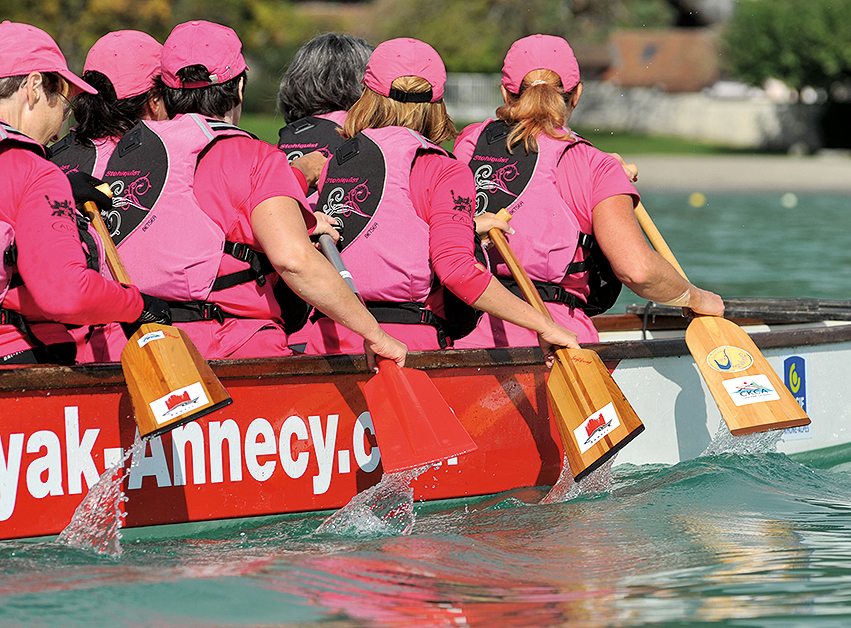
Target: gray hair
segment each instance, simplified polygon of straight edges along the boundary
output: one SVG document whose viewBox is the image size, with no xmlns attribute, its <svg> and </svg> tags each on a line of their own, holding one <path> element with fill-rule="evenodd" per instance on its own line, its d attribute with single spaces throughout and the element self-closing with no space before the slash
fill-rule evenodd
<svg viewBox="0 0 851 628">
<path fill-rule="evenodd" d="M 349 109 L 359 98 L 362 92 L 362 81 L 366 66 L 373 49 L 365 40 L 344 34 L 326 33 L 311 40 L 297 51 L 281 81 L 278 97 L 278 108 L 287 123 L 309 116 Z"/>
</svg>

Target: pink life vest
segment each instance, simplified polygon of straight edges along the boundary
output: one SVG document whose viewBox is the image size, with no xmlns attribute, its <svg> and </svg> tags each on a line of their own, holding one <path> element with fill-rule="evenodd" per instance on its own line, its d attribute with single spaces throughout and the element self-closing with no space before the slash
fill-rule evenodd
<svg viewBox="0 0 851 628">
<path fill-rule="evenodd" d="M 14 235 L 15 236 L 14 226 L 5 221 L 0 221 L 0 303 L 1 305 L 9 289 L 15 270 L 15 260 L 16 256 Z M 7 124 L 0 121 L 0 151 L 4 151 L 11 147 L 28 149 L 42 157 L 46 157 L 46 150 L 44 146 Z"/>
<path fill-rule="evenodd" d="M 167 121 L 141 121 L 121 139 L 107 165 L 104 178 L 110 185 L 113 195 L 113 208 L 104 218 L 123 261 L 135 284 L 143 292 L 171 301 L 205 301 L 213 288 L 225 249 L 225 234 L 217 224 L 203 212 L 193 191 L 195 169 L 200 155 L 212 143 L 223 138 L 236 136 L 253 137 L 248 133 L 227 123 L 193 114 L 186 114 Z"/>
<path fill-rule="evenodd" d="M 74 172 L 84 172 L 102 180 L 109 159 L 113 153 L 117 144 L 117 140 L 112 138 L 104 138 L 96 143 L 86 144 L 77 141 L 75 129 L 71 130 L 66 136 L 54 144 L 48 149 L 49 159 L 58 166 L 65 175 Z"/>
<path fill-rule="evenodd" d="M 317 204 L 317 209 L 337 218 L 343 225 L 343 245 L 342 256 L 364 300 L 380 302 L 424 302 L 434 288 L 435 276 L 429 257 L 429 225 L 417 215 L 410 194 L 410 171 L 418 152 L 431 151 L 446 155 L 446 151 L 412 130 L 401 127 L 386 127 L 379 129 L 365 129 L 340 147 L 330 161 Z"/>
<path fill-rule="evenodd" d="M 506 141 L 510 128 L 502 121 L 483 122 L 475 142 L 475 148 L 469 164 L 474 174 L 477 190 L 477 215 L 485 211 L 495 212 L 504 207 L 512 216 L 511 226 L 516 233 L 509 238 L 518 257 L 531 279 L 561 284 L 584 296 L 583 286 L 567 277 L 569 267 L 574 260 L 580 237 L 580 228 L 578 220 L 568 203 L 559 194 L 556 179 L 557 166 L 564 153 L 577 142 L 586 142 L 581 139 L 568 143 L 540 134 L 537 139 L 540 151 L 527 153 L 522 145 L 514 146 L 512 154 L 507 151 Z M 509 277 L 510 272 L 494 249 L 491 260 L 497 275 Z"/>
</svg>

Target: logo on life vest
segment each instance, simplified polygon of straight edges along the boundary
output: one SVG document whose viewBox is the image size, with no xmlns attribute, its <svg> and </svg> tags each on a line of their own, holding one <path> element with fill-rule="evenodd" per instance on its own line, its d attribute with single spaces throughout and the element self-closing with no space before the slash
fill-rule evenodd
<svg viewBox="0 0 851 628">
<path fill-rule="evenodd" d="M 754 362 L 752 356 L 746 351 L 740 348 L 733 346 L 720 346 L 709 353 L 706 359 L 709 366 L 713 369 L 720 372 L 737 372 L 745 370 L 751 366 Z"/>
<path fill-rule="evenodd" d="M 766 375 L 758 374 L 735 379 L 726 380 L 722 382 L 735 405 L 740 406 L 766 401 L 779 400 L 780 396 L 774 388 Z"/>
<path fill-rule="evenodd" d="M 156 421 L 161 425 L 184 415 L 192 411 L 209 405 L 209 400 L 201 383 L 197 382 L 186 387 L 172 391 L 149 404 Z"/>
<path fill-rule="evenodd" d="M 612 403 L 611 402 L 604 407 L 587 418 L 581 425 L 574 429 L 574 436 L 581 453 L 584 453 L 605 436 L 620 426 L 619 419 Z"/>
</svg>

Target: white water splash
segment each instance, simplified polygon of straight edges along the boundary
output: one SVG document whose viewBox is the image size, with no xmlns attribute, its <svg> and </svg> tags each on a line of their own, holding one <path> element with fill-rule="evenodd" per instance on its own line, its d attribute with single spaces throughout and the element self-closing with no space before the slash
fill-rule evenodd
<svg viewBox="0 0 851 628">
<path fill-rule="evenodd" d="M 406 535 L 410 533 L 415 521 L 415 515 L 413 505 L 413 489 L 410 485 L 411 481 L 432 466 L 431 465 L 390 474 L 385 473 L 379 483 L 372 487 L 355 495 L 347 505 L 328 517 L 316 530 L 316 534 L 332 534 L 345 536 L 371 534 Z"/>
<path fill-rule="evenodd" d="M 125 515 L 122 504 L 129 500 L 124 493 L 122 485 L 129 473 L 121 472 L 127 460 L 136 453 L 141 453 L 144 442 L 138 439 L 121 460 L 103 473 L 76 510 L 70 522 L 58 536 L 57 543 L 117 558 L 122 554 L 121 539 L 121 529 Z"/>
<path fill-rule="evenodd" d="M 548 493 L 539 503 L 544 504 L 562 503 L 574 499 L 583 494 L 600 494 L 609 489 L 613 481 L 612 469 L 616 456 L 614 456 L 594 471 L 583 478 L 577 483 L 574 479 L 566 455 L 563 460 L 561 472 L 558 480 Z"/>
<path fill-rule="evenodd" d="M 783 430 L 773 430 L 739 436 L 733 436 L 723 418 L 714 437 L 699 457 L 712 456 L 727 453 L 733 454 L 746 455 L 769 453 L 776 453 L 777 445 L 783 434 Z"/>
</svg>

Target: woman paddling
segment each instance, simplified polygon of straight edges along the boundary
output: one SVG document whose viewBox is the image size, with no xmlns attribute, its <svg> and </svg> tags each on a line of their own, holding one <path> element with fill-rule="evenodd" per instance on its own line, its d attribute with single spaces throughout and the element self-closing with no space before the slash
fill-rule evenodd
<svg viewBox="0 0 851 628">
<path fill-rule="evenodd" d="M 117 195 L 122 214 L 114 236 L 128 272 L 169 302 L 179 324 L 206 358 L 245 358 L 288 355 L 286 323 L 276 289 L 283 286 L 358 333 L 371 366 L 377 353 L 404 365 L 405 346 L 386 335 L 308 238 L 308 230 L 327 229 L 306 208 L 305 193 L 283 153 L 238 128 L 248 70 L 238 36 L 231 28 L 204 21 L 193 21 L 176 26 L 163 45 L 159 83 L 170 120 L 141 122 L 124 136 L 110 159 L 105 177 Z"/>
<path fill-rule="evenodd" d="M 551 356 L 554 345 L 576 346 L 575 335 L 555 324 L 503 288 L 474 256 L 472 209 L 475 190 L 470 170 L 449 156 L 439 145 L 457 134 L 442 102 L 446 75 L 442 60 L 432 47 L 415 39 L 396 39 L 381 43 L 371 55 L 364 78 L 365 91 L 349 111 L 343 130 L 347 140 L 329 161 L 316 208 L 336 217 L 343 225 L 343 257 L 367 303 L 385 329 L 419 351 L 447 346 L 445 323 L 454 322 L 446 306 L 452 300 L 443 286 L 467 306 L 472 306 L 530 329 L 537 336 L 546 356 Z M 321 319 L 312 327 L 307 353 L 350 353 L 358 349 L 351 333 L 329 319 Z"/>
<path fill-rule="evenodd" d="M 15 364 L 45 362 L 74 363 L 76 348 L 64 325 L 47 322 L 52 321 L 78 325 L 101 324 L 111 322 L 171 322 L 165 303 L 104 277 L 87 261 L 78 230 L 80 223 L 68 179 L 55 164 L 47 161 L 44 145 L 55 138 L 70 111 L 69 99 L 78 91 L 94 93 L 95 89 L 69 71 L 64 57 L 51 36 L 33 26 L 5 21 L 0 26 L 0 230 L 3 256 L 0 277 L 0 363 Z"/>
<path fill-rule="evenodd" d="M 644 299 L 680 306 L 701 314 L 723 315 L 724 307 L 719 295 L 697 288 L 684 279 L 647 244 L 633 212 L 639 197 L 618 160 L 596 149 L 569 129 L 567 123 L 582 94 L 578 64 L 568 43 L 562 38 L 535 34 L 515 42 L 505 58 L 501 89 L 505 104 L 497 110 L 497 119 L 468 126 L 455 143 L 455 155 L 473 170 L 477 187 L 477 219 L 483 232 L 494 226 L 507 229 L 507 225 L 491 216 L 504 206 L 513 216 L 507 238 L 558 323 L 576 332 L 581 343 L 594 342 L 600 339 L 588 315 L 589 287 L 589 253 L 598 247 L 606 259 L 598 258 L 596 272 L 610 264 L 616 278 Z M 458 348 L 529 346 L 536 339 L 527 330 L 485 314 L 473 333 L 455 343 Z M 510 273 L 497 253 L 491 251 L 491 263 L 501 280 L 511 285 Z"/>
</svg>

